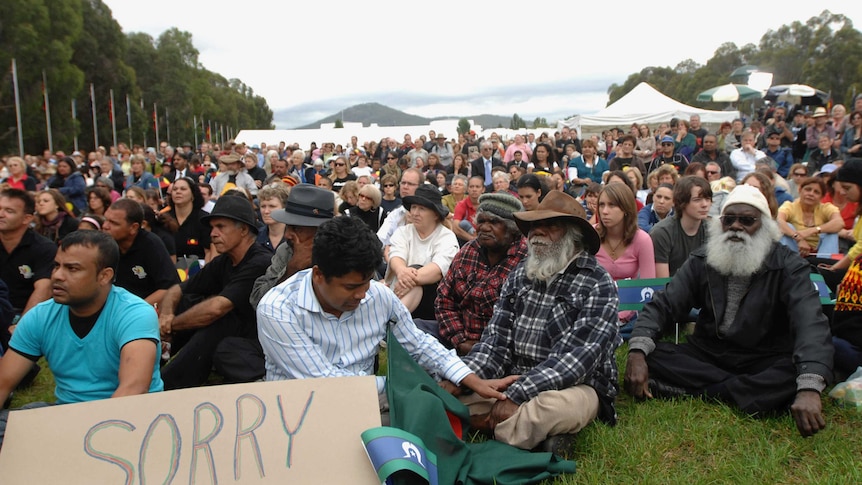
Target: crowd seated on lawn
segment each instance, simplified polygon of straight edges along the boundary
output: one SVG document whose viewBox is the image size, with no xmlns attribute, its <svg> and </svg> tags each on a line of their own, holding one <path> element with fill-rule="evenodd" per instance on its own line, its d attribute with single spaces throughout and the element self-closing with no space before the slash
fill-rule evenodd
<svg viewBox="0 0 862 485">
<path fill-rule="evenodd" d="M 631 336 L 626 389 L 637 398 L 690 395 L 731 402 L 747 412 L 791 410 L 802 435 L 815 434 L 829 418 L 820 406 L 820 393 L 862 364 L 862 269 L 862 225 L 859 221 L 862 173 L 862 95 L 844 120 L 834 121 L 826 110 L 779 106 L 760 119 L 707 128 L 697 118 L 668 120 L 657 127 L 642 125 L 609 129 L 581 139 L 573 128 L 503 138 L 497 135 L 414 133 L 377 140 L 321 140 L 304 148 L 295 143 L 249 145 L 233 142 L 151 147 L 120 145 L 91 151 L 3 157 L 0 163 L 0 350 L 27 360 L 0 358 L 0 397 L 6 397 L 40 371 L 29 348 L 16 348 L 15 323 L 30 324 L 25 315 L 53 301 L 51 261 L 64 239 L 82 229 L 106 232 L 118 246 L 121 275 L 112 284 L 129 286 L 127 298 L 144 298 L 161 314 L 155 328 L 165 389 L 265 378 L 255 310 L 266 291 L 312 265 L 310 257 L 317 225 L 333 217 L 358 217 L 378 237 L 383 257 L 370 262 L 378 291 L 391 292 L 421 328 L 470 364 L 474 347 L 493 331 L 526 325 L 518 298 L 532 298 L 540 309 L 571 313 L 565 322 L 574 324 L 586 303 L 565 292 L 539 302 L 558 277 L 551 275 L 519 291 L 506 287 L 509 275 L 556 242 L 553 236 L 532 240 L 531 232 L 554 233 L 555 218 L 581 218 L 598 237 L 590 257 L 572 256 L 561 262 L 558 276 L 589 269 L 597 280 L 671 278 L 671 285 L 642 310 L 615 313 L 611 335 L 601 338 L 606 351 Z M 669 323 L 692 323 L 694 347 L 685 347 L 686 356 L 699 362 L 726 351 L 735 352 L 735 368 L 709 368 L 710 379 L 683 377 L 680 366 L 696 373 L 695 365 L 666 357 L 675 351 L 661 342 Z M 810 362 L 792 362 L 790 356 L 803 345 L 789 338 L 773 344 L 786 361 L 748 362 L 743 351 L 771 332 L 792 334 L 800 328 L 815 336 L 804 344 Z M 769 280 L 770 322 L 758 336 L 736 331 L 739 321 L 757 313 L 745 295 L 750 285 L 764 277 Z M 764 406 L 750 404 L 760 390 L 733 386 L 759 366 L 780 371 L 785 387 Z M 770 257 L 744 258 L 752 267 L 716 264 L 716 236 L 742 247 L 754 240 L 773 249 Z M 492 419 L 502 423 L 535 394 L 524 377 L 488 381 L 504 394 L 510 384 L 519 398 Z M 819 271 L 839 302 L 824 314 L 806 275 Z M 542 350 L 567 377 L 582 362 Z M 732 348 L 701 337 L 711 327 L 735 338 Z M 156 253 L 161 268 L 148 271 L 134 259 Z M 243 350 L 254 354 L 252 370 L 224 368 L 244 359 Z M 151 272 L 160 278 L 144 287 L 126 282 Z M 504 305 L 514 320 L 487 327 Z M 596 377 L 583 380 L 560 379 L 559 385 L 573 387 Z M 710 289 L 722 296 L 721 303 L 703 298 Z M 481 359 L 493 359 L 494 345 L 487 345 Z M 361 284 L 352 290 L 351 298 L 364 298 Z M 507 302 L 499 300 L 501 287 L 513 294 Z M 572 231 L 587 233 L 579 220 Z M 598 404 L 616 392 L 608 388 Z M 805 293 L 788 300 L 790 290 Z M 516 284 L 536 273 L 527 271 Z"/>
</svg>

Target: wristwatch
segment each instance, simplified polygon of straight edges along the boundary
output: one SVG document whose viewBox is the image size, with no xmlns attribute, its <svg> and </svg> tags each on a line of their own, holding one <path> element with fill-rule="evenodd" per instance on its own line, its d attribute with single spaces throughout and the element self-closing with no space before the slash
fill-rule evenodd
<svg viewBox="0 0 862 485">
<path fill-rule="evenodd" d="M 820 226 L 816 226 L 817 234 L 820 234 L 822 231 Z"/>
</svg>

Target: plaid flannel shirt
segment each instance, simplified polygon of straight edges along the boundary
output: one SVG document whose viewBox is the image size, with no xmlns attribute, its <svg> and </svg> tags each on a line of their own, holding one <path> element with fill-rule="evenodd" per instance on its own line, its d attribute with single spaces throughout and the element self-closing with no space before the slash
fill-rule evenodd
<svg viewBox="0 0 862 485">
<path fill-rule="evenodd" d="M 617 326 L 618 295 L 613 279 L 597 262 L 593 255 L 583 252 L 548 285 L 527 280 L 524 264 L 512 271 L 502 289 L 491 320 L 485 330 L 480 341 L 464 359 L 468 366 L 481 377 L 487 379 L 515 375 L 522 376 L 504 392 L 516 405 L 528 401 L 543 391 L 564 389 L 582 384 L 593 387 L 602 403 L 599 418 L 615 423 L 614 399 L 618 393 L 618 373 L 613 351 L 622 343 Z"/>
<path fill-rule="evenodd" d="M 479 340 L 485 327 L 491 318 L 501 288 L 512 270 L 526 257 L 527 251 L 526 239 L 521 237 L 509 249 L 503 259 L 494 266 L 490 266 L 484 250 L 480 248 L 476 240 L 471 241 L 460 249 L 439 286 L 435 304 L 435 315 L 440 327 L 440 335 L 447 345 L 455 347 L 467 340 Z"/>
</svg>

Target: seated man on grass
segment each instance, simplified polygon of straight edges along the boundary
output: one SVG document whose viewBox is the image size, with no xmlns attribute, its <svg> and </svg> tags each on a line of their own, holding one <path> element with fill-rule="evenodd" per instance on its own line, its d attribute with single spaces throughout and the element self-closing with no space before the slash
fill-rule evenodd
<svg viewBox="0 0 862 485">
<path fill-rule="evenodd" d="M 833 350 L 828 321 L 822 312 L 818 294 L 810 280 L 810 267 L 799 255 L 778 243 L 781 234 L 764 197 L 756 188 L 742 184 L 732 191 L 723 206 L 720 219 L 709 222 L 709 237 L 705 246 L 695 251 L 675 275 L 664 291 L 657 292 L 638 317 L 631 338 L 625 377 L 626 390 L 636 398 L 693 395 L 724 401 L 755 417 L 790 410 L 803 437 L 813 435 L 825 427 L 820 394 L 832 378 Z M 664 333 L 686 317 L 692 307 L 701 307 L 694 330 L 687 343 L 677 345 L 659 340 Z"/>
<path fill-rule="evenodd" d="M 9 394 L 40 357 L 44 356 L 54 374 L 56 403 L 61 404 L 83 402 L 160 391 L 164 388 L 159 372 L 160 345 L 157 317 L 154 308 L 138 297 L 112 284 L 119 259 L 119 248 L 109 235 L 94 231 L 74 231 L 64 238 L 56 254 L 51 280 L 53 299 L 39 304 L 22 317 L 0 362 L 0 402 L 4 402 Z M 0 444 L 5 432 L 8 410 L 0 412 Z M 48 404 L 38 403 L 26 407 L 40 407 Z"/>
<path fill-rule="evenodd" d="M 480 377 L 487 379 L 515 379 L 505 390 L 505 400 L 479 398 L 474 395 L 461 398 L 470 408 L 472 426 L 493 435 L 495 439 L 523 449 L 540 448 L 567 457 L 573 450 L 573 435 L 597 418 L 610 424 L 617 422 L 614 401 L 618 391 L 615 350 L 621 342 L 617 322 L 618 295 L 614 281 L 594 256 L 600 245 L 598 234 L 586 219 L 583 207 L 576 199 L 560 191 L 551 191 L 534 211 L 514 213 L 515 221 L 523 234 L 527 234 L 528 254 L 525 261 L 512 271 L 503 285 L 493 315 L 480 340 L 462 360 Z"/>
<path fill-rule="evenodd" d="M 372 278 L 383 253 L 380 241 L 367 225 L 357 218 L 337 217 L 318 226 L 312 251 L 312 268 L 300 271 L 268 292 L 258 304 L 257 313 L 259 337 L 266 357 L 266 381 L 308 378 L 374 375 L 375 358 L 386 335 L 388 323 L 394 325 L 393 334 L 409 354 L 427 371 L 471 389 L 482 396 L 505 399 L 498 389 L 505 387 L 507 380 L 485 381 L 468 369 L 452 350 L 446 350 L 438 340 L 416 328 L 409 312 L 391 290 Z M 383 377 L 378 377 L 377 386 L 382 412 L 387 409 Z"/>
</svg>

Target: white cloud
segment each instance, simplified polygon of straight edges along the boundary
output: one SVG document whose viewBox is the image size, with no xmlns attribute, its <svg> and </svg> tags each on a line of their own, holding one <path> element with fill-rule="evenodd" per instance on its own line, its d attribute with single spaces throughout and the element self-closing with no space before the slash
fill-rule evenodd
<svg viewBox="0 0 862 485">
<path fill-rule="evenodd" d="M 610 5 L 596 0 L 516 5 L 483 0 L 470 2 L 443 0 L 435 2 L 348 2 L 325 0 L 306 2 L 247 0 L 243 2 L 150 0 L 146 2 L 105 0 L 125 32 L 144 31 L 155 37 L 172 26 L 192 33 L 203 66 L 228 78 L 239 78 L 265 99 L 274 111 L 303 108 L 306 116 L 291 126 L 297 126 L 358 103 L 374 101 L 421 116 L 524 113 L 525 118 L 593 112 L 605 106 L 607 86 L 649 65 L 674 66 L 688 58 L 704 64 L 723 42 L 756 43 L 766 31 L 797 20 L 804 21 L 826 9 L 862 22 L 862 4 L 832 0 L 778 9 L 775 4 L 729 0 L 720 4 L 695 6 L 690 1 Z M 334 99 L 346 101 L 330 111 L 313 109 L 315 105 L 331 107 Z"/>
</svg>

